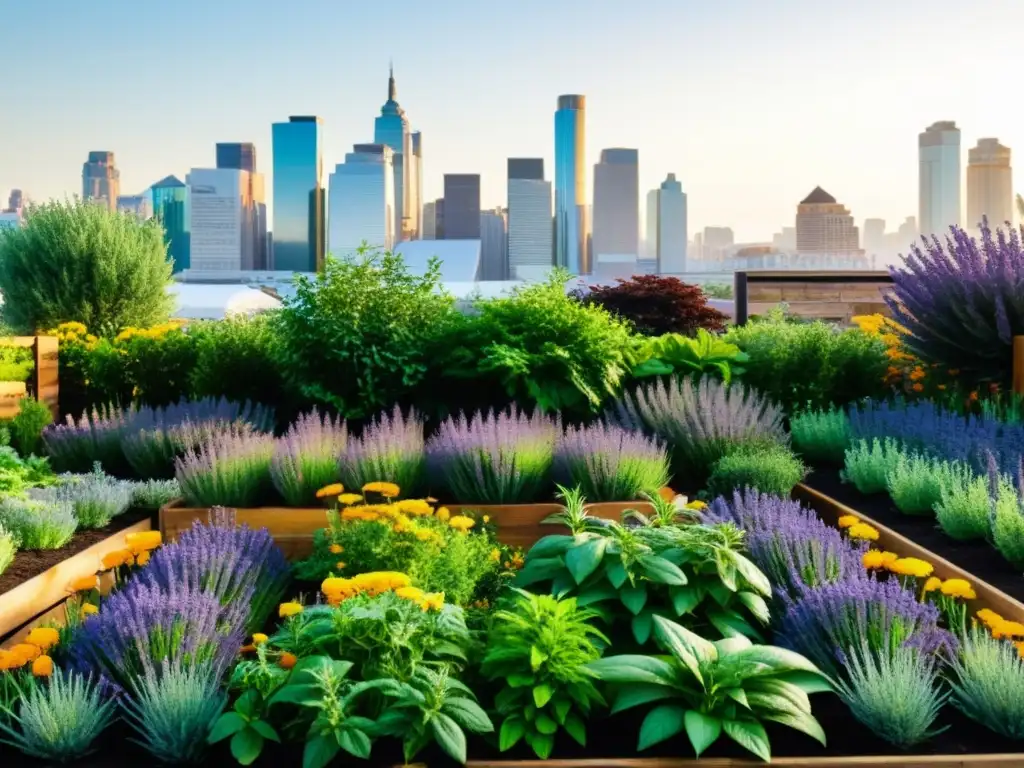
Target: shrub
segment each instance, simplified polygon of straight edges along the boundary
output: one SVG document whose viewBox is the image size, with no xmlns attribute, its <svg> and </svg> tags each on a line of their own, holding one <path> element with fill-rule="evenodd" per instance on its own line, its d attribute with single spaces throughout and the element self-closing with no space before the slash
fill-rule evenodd
<svg viewBox="0 0 1024 768">
<path fill-rule="evenodd" d="M 966 478 L 971 474 L 967 468 L 942 461 L 938 461 L 916 454 L 899 452 L 895 462 L 886 475 L 887 488 L 894 503 L 902 513 L 914 515 L 932 515 L 936 504 L 940 501 L 942 488 L 950 485 L 958 478 Z"/>
<path fill-rule="evenodd" d="M 382 414 L 365 427 L 361 435 L 349 438 L 339 463 L 340 475 L 345 486 L 354 490 L 372 482 L 387 481 L 397 484 L 406 497 L 415 497 L 424 485 L 426 468 L 425 453 L 424 424 L 416 410 L 410 410 L 407 418 L 397 405 L 391 412 Z"/>
<path fill-rule="evenodd" d="M 181 490 L 177 480 L 150 480 L 135 482 L 132 486 L 132 496 L 131 505 L 142 509 L 159 509 L 174 499 L 181 497 Z"/>
<path fill-rule="evenodd" d="M 992 493 L 990 520 L 990 534 L 992 542 L 1005 559 L 1015 566 L 1024 566 L 1024 505 L 1021 498 L 1021 491 L 1024 486 L 1022 480 L 1018 478 L 1018 486 L 1014 487 L 1013 483 L 999 477 L 994 470 L 990 470 L 989 482 Z"/>
<path fill-rule="evenodd" d="M 857 329 L 843 330 L 820 321 L 809 323 L 787 321 L 781 313 L 773 313 L 769 317 L 731 328 L 724 338 L 736 345 L 749 356 L 744 375 L 745 382 L 792 413 L 808 409 L 823 409 L 833 405 L 840 406 L 865 398 L 886 395 L 888 388 L 884 383 L 888 363 L 883 342 Z"/>
<path fill-rule="evenodd" d="M 587 499 L 593 502 L 634 501 L 656 493 L 669 482 L 669 461 L 666 449 L 657 439 L 614 425 L 599 423 L 589 427 L 568 427 L 556 444 L 553 474 L 557 482 L 564 486 L 579 489 Z"/>
<path fill-rule="evenodd" d="M 340 261 L 329 257 L 323 270 L 314 276 L 297 276 L 294 296 L 286 299 L 278 318 L 280 333 L 280 368 L 288 385 L 310 401 L 331 407 L 345 418 L 365 418 L 401 400 L 423 380 L 428 363 L 425 347 L 435 328 L 453 309 L 453 299 L 442 291 L 439 260 L 433 259 L 422 277 L 413 275 L 398 254 L 363 251 L 355 259 Z"/>
<path fill-rule="evenodd" d="M 701 287 L 687 284 L 677 278 L 651 275 L 637 275 L 627 280 L 619 278 L 614 286 L 594 285 L 582 299 L 585 304 L 599 306 L 630 322 L 638 333 L 649 336 L 658 336 L 672 332 L 693 337 L 699 329 L 718 333 L 725 330 L 726 316 L 707 304 L 707 297 Z"/>
<path fill-rule="evenodd" d="M 887 480 L 889 473 L 898 462 L 904 451 L 894 440 L 885 439 L 884 443 L 875 438 L 869 445 L 867 440 L 856 441 L 845 453 L 845 467 L 841 474 L 843 482 L 851 483 L 864 495 L 884 493 L 888 487 Z"/>
<path fill-rule="evenodd" d="M 807 468 L 787 447 L 780 445 L 742 447 L 722 457 L 713 464 L 708 484 L 709 492 L 713 495 L 724 494 L 748 487 L 779 496 L 788 497 L 795 486 L 803 480 L 807 473 Z"/>
<path fill-rule="evenodd" d="M 78 523 L 70 503 L 63 501 L 40 501 L 15 497 L 8 497 L 0 501 L 0 525 L 13 535 L 20 549 L 28 550 L 43 549 L 60 549 L 71 539 L 77 528 Z"/>
<path fill-rule="evenodd" d="M 19 405 L 19 411 L 8 424 L 11 435 L 11 442 L 21 455 L 26 456 L 36 454 L 40 452 L 43 431 L 53 423 L 53 415 L 48 405 L 31 398 L 24 398 Z"/>
<path fill-rule="evenodd" d="M 963 541 L 987 539 L 990 531 L 990 504 L 989 487 L 986 478 L 964 471 L 946 479 L 939 489 L 939 500 L 935 503 L 934 508 L 938 524 L 946 534 L 955 539 Z"/>
<path fill-rule="evenodd" d="M 17 550 L 17 540 L 13 534 L 0 525 L 0 576 L 8 568 L 13 561 Z"/>
<path fill-rule="evenodd" d="M 312 412 L 302 415 L 277 442 L 271 465 L 271 477 L 275 488 L 288 505 L 295 507 L 309 507 L 316 503 L 318 490 L 340 480 L 338 462 L 345 450 L 348 438 L 347 426 L 343 420 L 334 418 L 326 414 L 322 415 L 314 408 Z"/>
<path fill-rule="evenodd" d="M 951 676 L 949 682 L 952 693 L 951 699 L 954 706 L 972 719 L 1006 738 L 1018 740 L 1024 739 L 1024 659 L 1011 643 L 994 639 L 981 628 L 973 628 L 963 639 L 958 654 L 951 662 Z"/>
<path fill-rule="evenodd" d="M 128 476 L 129 467 L 121 447 L 121 442 L 132 413 L 110 405 L 82 415 L 77 422 L 70 415 L 64 424 L 54 425 L 43 431 L 42 439 L 55 469 L 61 472 L 88 473 L 98 461 L 104 471 L 114 476 Z"/>
<path fill-rule="evenodd" d="M 262 433 L 234 432 L 211 436 L 197 449 L 189 448 L 184 456 L 175 460 L 176 476 L 187 504 L 192 506 L 209 507 L 220 505 L 236 507 L 256 507 L 267 498 L 270 487 L 270 466 L 274 449 L 274 437 Z"/>
<path fill-rule="evenodd" d="M 727 387 L 716 380 L 706 378 L 697 383 L 687 379 L 659 381 L 644 386 L 617 402 L 615 415 L 619 422 L 630 428 L 647 431 L 666 441 L 671 453 L 675 481 L 683 487 L 693 489 L 703 487 L 714 463 L 723 456 L 743 445 L 753 443 L 785 443 L 788 439 L 782 427 L 782 412 L 753 390 L 740 386 Z"/>
<path fill-rule="evenodd" d="M 945 247 L 937 236 L 922 247 L 914 244 L 902 267 L 892 267 L 893 291 L 886 299 L 895 319 L 908 330 L 903 343 L 923 361 L 948 369 L 958 369 L 967 380 L 1010 383 L 1013 336 L 1024 333 L 1024 299 L 1019 289 L 1020 276 L 1024 273 L 1024 254 L 1019 233 L 1013 228 L 991 230 L 987 221 L 982 221 L 980 240 L 957 226 L 946 238 Z"/>
<path fill-rule="evenodd" d="M 149 327 L 167 319 L 175 301 L 167 291 L 173 267 L 168 259 L 161 226 L 156 221 L 141 221 L 136 217 L 110 211 L 101 206 L 79 201 L 48 203 L 28 209 L 25 226 L 8 230 L 0 237 L 0 292 L 4 297 L 3 320 L 20 332 L 30 334 L 66 321 L 77 321 L 106 333 L 116 333 L 129 326 Z"/>
<path fill-rule="evenodd" d="M 437 431 L 426 443 L 427 468 L 432 487 L 446 490 L 457 503 L 510 504 L 536 501 L 549 484 L 555 444 L 559 431 L 559 423 L 537 411 L 529 416 L 513 406 L 509 411 L 480 413 L 467 417 L 462 413 L 441 423 Z"/>
<path fill-rule="evenodd" d="M 186 399 L 189 395 L 189 376 L 195 365 L 196 355 L 194 338 L 182 326 L 181 321 L 170 321 L 150 327 L 130 327 L 123 330 L 111 342 L 113 360 L 100 357 L 93 363 L 106 363 L 102 379 L 111 383 L 124 381 L 130 388 L 130 400 L 118 401 L 124 403 L 137 403 L 156 408 L 164 407 Z M 109 388 L 115 391 L 121 387 L 116 385 Z"/>
<path fill-rule="evenodd" d="M 90 475 L 66 477 L 60 487 L 47 490 L 55 500 L 71 505 L 79 530 L 104 528 L 116 517 L 127 511 L 130 505 L 132 496 L 132 485 L 128 482 L 108 477 L 98 468 Z"/>
<path fill-rule="evenodd" d="M 794 450 L 810 462 L 842 466 L 851 440 L 851 430 L 848 416 L 844 410 L 833 406 L 827 409 L 813 410 L 792 416 L 790 422 L 790 431 Z"/>
</svg>

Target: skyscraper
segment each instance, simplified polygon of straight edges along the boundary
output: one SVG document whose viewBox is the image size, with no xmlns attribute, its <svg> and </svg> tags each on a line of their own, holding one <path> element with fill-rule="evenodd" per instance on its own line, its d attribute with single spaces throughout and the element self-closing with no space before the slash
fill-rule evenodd
<svg viewBox="0 0 1024 768">
<path fill-rule="evenodd" d="M 441 240 L 445 238 L 445 203 L 444 198 L 440 198 L 434 201 L 435 239 Z"/>
<path fill-rule="evenodd" d="M 336 259 L 351 258 L 364 243 L 371 248 L 393 249 L 395 243 L 394 186 L 393 152 L 389 146 L 382 144 L 357 144 L 345 157 L 345 163 L 337 165 L 329 180 L 329 251 Z"/>
<path fill-rule="evenodd" d="M 509 158 L 507 186 L 508 216 L 507 224 L 508 246 L 508 277 L 521 280 L 541 280 L 553 267 L 552 191 L 551 182 L 544 180 L 543 158 Z"/>
<path fill-rule="evenodd" d="M 142 220 L 150 219 L 152 213 L 150 202 L 144 193 L 139 195 L 119 195 L 116 204 L 116 209 L 120 212 L 132 213 L 138 218 Z"/>
<path fill-rule="evenodd" d="M 484 211 L 480 213 L 481 265 L 481 272 L 480 279 L 487 281 L 498 281 L 508 279 L 507 223 L 507 215 L 508 211 L 499 207 L 493 210 Z"/>
<path fill-rule="evenodd" d="M 1011 150 L 994 138 L 980 138 L 976 147 L 969 149 L 967 173 L 967 228 L 977 228 L 986 216 L 991 227 L 1003 227 L 1005 223 L 1014 221 L 1014 205 L 1012 181 Z"/>
<path fill-rule="evenodd" d="M 874 218 L 870 218 L 864 220 L 863 231 L 863 245 L 865 252 L 869 255 L 880 255 L 886 252 L 886 240 L 885 233 L 886 223 L 884 219 Z"/>
<path fill-rule="evenodd" d="M 273 202 L 274 269 L 284 271 L 314 272 L 322 267 L 325 248 L 325 207 L 322 160 L 322 119 L 314 116 L 291 116 L 288 123 L 274 123 L 272 129 L 273 155 Z"/>
<path fill-rule="evenodd" d="M 926 236 L 937 235 L 941 237 L 948 233 L 949 227 L 961 224 L 961 178 L 960 145 L 961 133 L 953 121 L 941 121 L 933 124 L 919 135 L 919 214 L 918 221 L 920 233 Z"/>
<path fill-rule="evenodd" d="M 396 241 L 415 238 L 419 230 L 418 214 L 421 204 L 419 197 L 420 183 L 416 174 L 418 160 L 414 159 L 413 141 L 406 113 L 398 103 L 393 68 L 389 68 L 388 98 L 375 121 L 374 143 L 388 145 L 393 151 L 393 165 L 395 177 L 395 195 Z M 422 152 L 422 136 L 415 141 Z"/>
<path fill-rule="evenodd" d="M 480 239 L 480 174 L 444 174 L 444 239 Z"/>
<path fill-rule="evenodd" d="M 798 206 L 796 218 L 797 253 L 833 255 L 845 255 L 861 253 L 859 242 L 859 230 L 854 224 L 854 220 L 848 209 L 820 187 L 816 187 Z"/>
<path fill-rule="evenodd" d="M 82 199 L 86 201 L 95 201 L 99 202 L 112 211 L 116 210 L 116 204 L 120 191 L 119 181 L 120 177 L 119 171 L 116 167 L 114 153 L 106 151 L 93 151 L 88 153 L 88 159 L 83 165 L 82 177 L 83 181 L 83 190 Z"/>
<path fill-rule="evenodd" d="M 412 197 L 410 201 L 410 209 L 412 213 L 413 224 L 411 236 L 422 238 L 423 224 L 422 218 L 423 214 L 423 195 L 422 186 L 423 182 L 422 147 L 422 133 L 417 130 L 410 133 L 413 163 L 411 169 L 413 179 L 411 183 Z"/>
<path fill-rule="evenodd" d="M 647 199 L 647 231 L 654 237 L 653 250 L 655 264 L 654 269 L 658 274 L 673 275 L 682 275 L 686 270 L 687 244 L 688 239 L 687 204 L 687 197 L 674 173 L 670 173 L 657 190 L 650 190 Z"/>
<path fill-rule="evenodd" d="M 594 167 L 594 188 L 592 249 L 595 262 L 600 262 L 602 256 L 632 256 L 634 261 L 638 258 L 639 226 L 638 149 L 602 149 L 599 162 Z"/>
<path fill-rule="evenodd" d="M 436 203 L 432 201 L 424 204 L 422 214 L 422 218 L 421 239 L 429 240 L 436 239 Z"/>
<path fill-rule="evenodd" d="M 585 97 L 581 95 L 563 95 L 558 97 L 558 108 L 555 114 L 555 263 L 578 275 L 590 273 L 589 250 L 590 231 L 588 226 L 585 158 Z"/>
<path fill-rule="evenodd" d="M 255 144 L 250 143 L 216 143 L 216 166 L 220 169 L 237 169 L 252 172 L 257 172 Z"/>
<path fill-rule="evenodd" d="M 263 181 L 261 175 L 235 169 L 193 169 L 187 177 L 189 192 L 190 269 L 197 271 L 230 271 L 251 270 L 255 267 L 266 247 L 266 231 L 260 232 L 258 204 L 264 192 Z"/>
<path fill-rule="evenodd" d="M 168 257 L 173 261 L 175 274 L 190 267 L 190 220 L 188 187 L 173 175 L 154 183 L 151 188 L 153 203 L 153 217 L 159 220 L 164 230 L 164 239 L 167 246 Z"/>
</svg>

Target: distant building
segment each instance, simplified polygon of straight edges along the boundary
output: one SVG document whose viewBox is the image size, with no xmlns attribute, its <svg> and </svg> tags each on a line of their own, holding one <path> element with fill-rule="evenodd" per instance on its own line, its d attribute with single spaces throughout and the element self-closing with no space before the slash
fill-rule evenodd
<svg viewBox="0 0 1024 768">
<path fill-rule="evenodd" d="M 950 227 L 961 223 L 961 173 L 960 150 L 961 133 L 954 121 L 941 121 L 933 124 L 919 135 L 919 215 L 918 222 L 921 235 L 938 235 L 942 237 L 948 233 Z"/>
<path fill-rule="evenodd" d="M 152 215 L 152 209 L 149 200 L 145 194 L 140 195 L 119 195 L 117 199 L 116 208 L 119 212 L 131 213 L 141 220 L 149 219 Z"/>
<path fill-rule="evenodd" d="M 424 203 L 422 217 L 421 239 L 428 240 L 436 239 L 436 205 L 434 201 Z"/>
<path fill-rule="evenodd" d="M 348 258 L 354 255 L 364 243 L 371 248 L 392 249 L 395 243 L 394 216 L 395 201 L 393 160 L 394 154 L 390 147 L 384 144 L 358 144 L 345 157 L 345 162 L 336 166 L 335 172 L 330 175 L 329 188 L 329 253 L 336 258 Z"/>
<path fill-rule="evenodd" d="M 93 201 L 101 203 L 111 211 L 116 210 L 116 203 L 120 193 L 120 174 L 116 166 L 114 153 L 106 151 L 89 152 L 87 161 L 83 166 L 82 176 L 83 186 L 82 200 L 87 201 Z"/>
<path fill-rule="evenodd" d="M 216 143 L 216 164 L 218 169 L 236 169 L 251 172 L 257 172 L 255 144 L 251 143 Z"/>
<path fill-rule="evenodd" d="M 153 203 L 153 215 L 162 225 L 169 258 L 173 261 L 175 274 L 190 268 L 190 219 L 188 186 L 172 175 L 157 182 L 150 187 Z"/>
<path fill-rule="evenodd" d="M 259 205 L 266 200 L 262 175 L 234 169 L 192 169 L 187 178 L 189 194 L 190 268 L 199 272 L 253 270 L 260 261 L 266 259 L 266 237 L 265 220 L 260 222 Z"/>
<path fill-rule="evenodd" d="M 983 138 L 978 140 L 978 145 L 968 151 L 967 182 L 967 227 L 978 228 L 983 218 L 987 217 L 989 224 L 993 229 L 1014 221 L 1014 205 L 1010 148 L 1002 146 L 996 138 Z"/>
<path fill-rule="evenodd" d="M 412 155 L 412 164 L 410 168 L 410 214 L 411 226 L 409 236 L 413 238 L 422 237 L 423 225 L 422 217 L 424 204 L 422 187 L 423 181 L 423 155 L 422 134 L 419 130 L 410 132 L 410 139 Z"/>
<path fill-rule="evenodd" d="M 594 166 L 594 191 L 592 237 L 592 248 L 595 259 L 600 260 L 602 255 L 632 255 L 634 261 L 638 258 L 639 229 L 638 149 L 602 149 L 599 162 Z"/>
<path fill-rule="evenodd" d="M 21 214 L 25 204 L 23 193 L 21 189 L 12 189 L 9 196 L 7 208 L 2 212 L 15 213 Z"/>
<path fill-rule="evenodd" d="M 388 98 L 375 121 L 374 143 L 388 145 L 393 151 L 393 158 L 395 201 L 395 235 L 396 241 L 418 237 L 419 227 L 418 215 L 422 205 L 419 196 L 422 155 L 422 136 L 415 140 L 419 155 L 415 153 L 408 119 L 405 112 L 397 101 L 397 92 L 393 68 L 389 68 Z"/>
<path fill-rule="evenodd" d="M 653 250 L 654 273 L 668 275 L 680 275 L 686 271 L 687 261 L 688 228 L 687 219 L 687 197 L 674 173 L 670 173 L 657 190 L 651 190 L 647 197 L 648 214 L 647 228 L 654 241 Z"/>
<path fill-rule="evenodd" d="M 435 240 L 431 241 L 419 240 L 401 242 L 395 246 L 395 252 L 402 256 L 411 274 L 422 276 L 426 272 L 430 259 L 437 258 L 441 263 L 442 281 L 447 282 L 480 282 L 482 272 L 481 243 L 480 239 L 459 239 L 457 240 Z"/>
<path fill-rule="evenodd" d="M 323 181 L 322 140 L 322 119 L 314 116 L 292 116 L 287 123 L 275 123 L 272 127 L 273 154 L 274 256 L 276 270 L 314 272 L 322 267 L 325 249 L 325 193 Z"/>
<path fill-rule="evenodd" d="M 480 239 L 480 174 L 444 174 L 444 239 Z"/>
<path fill-rule="evenodd" d="M 887 251 L 886 242 L 886 224 L 885 220 L 877 218 L 870 218 L 864 220 L 863 233 L 863 249 L 869 255 L 882 255 Z"/>
<path fill-rule="evenodd" d="M 555 116 L 555 173 L 554 177 L 555 213 L 555 263 L 575 275 L 585 275 L 590 273 L 590 230 L 587 209 L 585 150 L 586 101 L 584 95 L 560 95 L 558 99 L 558 106 Z"/>
<path fill-rule="evenodd" d="M 710 226 L 704 228 L 701 241 L 702 257 L 705 261 L 722 261 L 725 257 L 727 252 L 735 243 L 733 230 L 729 227 L 716 227 Z"/>
<path fill-rule="evenodd" d="M 486 281 L 507 280 L 509 271 L 508 264 L 507 209 L 498 208 L 480 213 L 481 262 L 480 267 L 481 272 L 480 279 Z"/>
<path fill-rule="evenodd" d="M 862 254 L 859 243 L 859 232 L 848 209 L 820 187 L 816 187 L 797 207 L 796 224 L 797 252 L 811 254 Z"/>
<path fill-rule="evenodd" d="M 513 279 L 542 279 L 553 267 L 552 193 L 551 182 L 544 180 L 543 158 L 508 158 L 507 196 L 508 206 L 508 278 Z"/>
<path fill-rule="evenodd" d="M 445 240 L 445 205 L 444 198 L 440 198 L 434 201 L 435 231 L 435 240 Z"/>
<path fill-rule="evenodd" d="M 22 218 L 20 214 L 12 211 L 7 211 L 3 212 L 0 212 L 0 230 L 18 228 L 22 223 Z"/>
</svg>

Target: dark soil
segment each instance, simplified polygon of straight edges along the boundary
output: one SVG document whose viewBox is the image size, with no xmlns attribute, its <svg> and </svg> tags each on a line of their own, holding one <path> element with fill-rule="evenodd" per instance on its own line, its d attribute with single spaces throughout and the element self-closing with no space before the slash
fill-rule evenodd
<svg viewBox="0 0 1024 768">
<path fill-rule="evenodd" d="M 886 494 L 866 496 L 857 491 L 855 487 L 841 482 L 837 469 L 815 469 L 805 481 L 807 485 L 856 510 L 912 540 L 916 543 L 968 572 L 1017 600 L 1024 601 L 1024 574 L 1008 563 L 992 545 L 984 541 L 962 542 L 949 537 L 937 524 L 933 517 L 908 515 L 899 511 Z"/>
<path fill-rule="evenodd" d="M 0 574 L 0 594 L 7 592 L 59 563 L 122 530 L 142 520 L 152 516 L 152 510 L 132 509 L 117 517 L 107 527 L 100 529 L 77 532 L 63 548 L 55 550 L 24 550 L 17 552 L 10 566 Z"/>
</svg>

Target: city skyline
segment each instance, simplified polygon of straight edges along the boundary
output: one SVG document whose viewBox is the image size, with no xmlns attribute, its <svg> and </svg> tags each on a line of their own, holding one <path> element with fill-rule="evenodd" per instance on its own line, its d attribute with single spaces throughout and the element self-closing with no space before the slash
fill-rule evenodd
<svg viewBox="0 0 1024 768">
<path fill-rule="evenodd" d="M 0 121 L 0 189 L 21 188 L 37 201 L 79 190 L 81 162 L 91 150 L 115 152 L 123 193 L 135 194 L 168 175 L 184 176 L 192 167 L 214 167 L 216 142 L 253 142 L 260 158 L 271 157 L 270 125 L 295 113 L 324 117 L 324 164 L 333 169 L 352 145 L 374 140 L 368 120 L 380 111 L 389 58 L 393 55 L 402 106 L 426 136 L 422 200 L 441 197 L 445 172 L 480 173 L 482 208 L 505 203 L 505 164 L 508 157 L 539 157 L 554 169 L 552 114 L 558 95 L 578 93 L 587 97 L 586 157 L 588 205 L 593 191 L 592 169 L 605 147 L 635 147 L 640 151 L 639 185 L 643 195 L 674 172 L 688 195 L 691 232 L 710 226 L 732 226 L 737 242 L 766 240 L 782 226 L 792 225 L 792 205 L 820 184 L 849 207 L 856 219 L 885 218 L 890 229 L 918 210 L 917 135 L 936 121 L 953 120 L 962 131 L 961 164 L 966 169 L 966 151 L 985 136 L 1022 152 L 1024 131 L 1013 99 L 996 95 L 990 85 L 1012 69 L 1014 38 L 1024 9 L 1007 0 L 990 0 L 965 7 L 948 0 L 908 0 L 897 8 L 872 0 L 851 8 L 827 8 L 797 0 L 778 10 L 736 0 L 709 8 L 652 0 L 632 5 L 627 15 L 612 2 L 547 4 L 527 0 L 511 10 L 456 0 L 436 9 L 397 0 L 391 8 L 408 21 L 383 33 L 356 36 L 344 46 L 307 45 L 299 30 L 358 27 L 369 20 L 369 11 L 310 1 L 284 21 L 270 3 L 225 0 L 214 8 L 189 0 L 159 9 L 113 0 L 86 9 L 66 0 L 53 0 L 44 11 L 27 3 L 7 8 L 0 45 L 25 67 L 9 84 Z M 119 63 L 132 57 L 174 60 L 173 75 L 153 89 L 146 69 L 122 68 Z M 93 98 L 102 71 L 118 71 L 118 81 L 101 110 Z M 515 35 L 494 34 L 495 29 L 523 29 L 529 24 L 535 51 L 525 58 Z M 236 39 L 217 35 L 245 7 L 249 33 Z M 110 29 L 116 44 L 79 49 L 73 41 Z M 226 92 L 215 75 L 241 60 L 246 71 Z M 612 32 L 623 56 L 611 57 L 592 41 Z M 978 28 L 979 13 L 1000 23 Z M 256 38 L 282 41 L 252 50 Z M 201 8 L 205 22 L 199 29 L 190 21 Z M 958 56 L 947 55 L 955 35 Z"/>
</svg>

